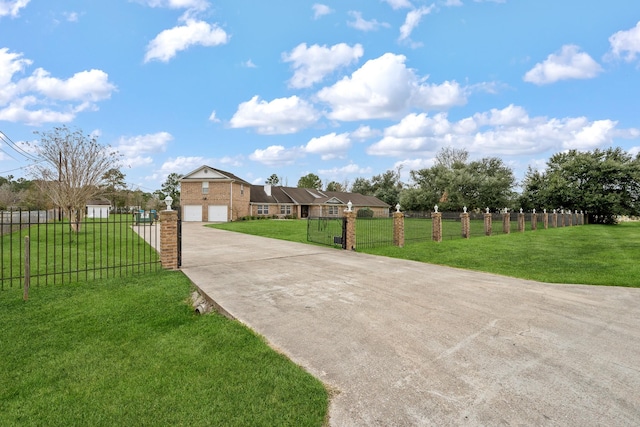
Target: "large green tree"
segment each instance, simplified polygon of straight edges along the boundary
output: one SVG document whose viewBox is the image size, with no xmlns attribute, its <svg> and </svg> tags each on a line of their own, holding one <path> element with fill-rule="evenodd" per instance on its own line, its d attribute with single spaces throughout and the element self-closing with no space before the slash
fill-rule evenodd
<svg viewBox="0 0 640 427">
<path fill-rule="evenodd" d="M 299 179 L 297 186 L 299 188 L 318 189 L 322 189 L 322 182 L 320 178 L 316 174 L 310 173 Z"/>
<path fill-rule="evenodd" d="M 560 208 L 586 211 L 590 222 L 601 223 L 614 223 L 618 215 L 640 215 L 640 156 L 633 157 L 619 147 L 583 152 L 573 150 L 553 155 L 547 163 L 547 170 L 543 173 L 531 171 L 525 179 L 523 195 L 542 204 L 541 208 Z"/>
<path fill-rule="evenodd" d="M 272 174 L 265 182 L 265 184 L 268 184 L 273 186 L 277 186 L 281 185 L 281 180 L 276 174 Z"/>
<path fill-rule="evenodd" d="M 515 178 L 511 169 L 499 158 L 491 157 L 473 161 L 468 160 L 469 156 L 467 151 L 463 149 L 446 148 L 438 153 L 434 166 L 410 172 L 414 185 L 402 192 L 400 203 L 404 210 L 431 210 L 437 204 L 442 211 L 448 210 L 453 211 L 461 210 L 465 206 L 470 209 L 499 209 L 505 207 L 511 207 L 514 197 Z"/>
<path fill-rule="evenodd" d="M 165 196 L 170 196 L 173 200 L 172 204 L 172 208 L 177 208 L 180 203 L 180 180 L 184 175 L 177 173 L 170 173 L 167 177 L 160 190 L 157 190 L 154 194 L 161 202 L 167 197 Z"/>
</svg>

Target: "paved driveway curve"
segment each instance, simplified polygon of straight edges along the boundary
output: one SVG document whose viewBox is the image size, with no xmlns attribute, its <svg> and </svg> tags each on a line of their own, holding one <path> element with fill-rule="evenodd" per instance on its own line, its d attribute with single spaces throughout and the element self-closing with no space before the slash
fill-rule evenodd
<svg viewBox="0 0 640 427">
<path fill-rule="evenodd" d="M 227 312 L 266 338 L 270 343 L 336 391 L 330 407 L 331 426 L 513 425 L 612 426 L 640 425 L 640 289 L 546 284 L 463 270 L 232 233 L 203 227 L 201 223 L 183 223 L 183 272 Z"/>
</svg>

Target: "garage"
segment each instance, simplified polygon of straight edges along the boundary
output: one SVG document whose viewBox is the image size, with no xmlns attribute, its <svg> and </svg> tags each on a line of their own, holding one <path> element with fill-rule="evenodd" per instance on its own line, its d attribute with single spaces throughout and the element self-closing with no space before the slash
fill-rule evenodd
<svg viewBox="0 0 640 427">
<path fill-rule="evenodd" d="M 208 221 L 213 222 L 227 222 L 228 220 L 227 212 L 228 212 L 226 205 L 216 205 L 208 207 Z"/>
<path fill-rule="evenodd" d="M 196 222 L 202 222 L 202 205 L 184 205 L 184 214 L 183 221 Z"/>
</svg>

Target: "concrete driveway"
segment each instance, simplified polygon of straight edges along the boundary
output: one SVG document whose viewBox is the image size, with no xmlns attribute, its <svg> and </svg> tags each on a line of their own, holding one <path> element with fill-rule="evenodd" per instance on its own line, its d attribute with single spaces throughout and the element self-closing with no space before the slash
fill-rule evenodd
<svg viewBox="0 0 640 427">
<path fill-rule="evenodd" d="M 225 311 L 265 337 L 270 344 L 334 389 L 329 418 L 332 426 L 517 425 L 604 426 L 640 426 L 640 289 L 548 284 L 252 236 L 206 228 L 200 223 L 183 223 L 183 272 Z"/>
</svg>

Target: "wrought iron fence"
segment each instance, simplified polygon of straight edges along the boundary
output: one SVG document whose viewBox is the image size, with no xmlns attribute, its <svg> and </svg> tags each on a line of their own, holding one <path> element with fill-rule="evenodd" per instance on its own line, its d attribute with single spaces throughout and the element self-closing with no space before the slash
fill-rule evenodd
<svg viewBox="0 0 640 427">
<path fill-rule="evenodd" d="M 12 211 L 0 214 L 0 228 L 3 233 L 0 237 L 0 290 L 22 285 L 27 276 L 31 285 L 71 283 L 152 271 L 160 269 L 160 258 L 158 254 L 159 232 L 157 223 L 151 221 L 136 223 L 136 218 L 128 214 L 116 214 L 103 218 L 85 218 L 77 231 L 72 230 L 71 224 L 68 219 L 59 220 L 54 211 L 38 212 Z"/>
<path fill-rule="evenodd" d="M 344 218 L 332 217 L 307 217 L 307 241 L 319 244 L 336 247 L 340 247 L 344 248 L 346 244 L 346 225 L 345 227 L 346 219 Z"/>
<path fill-rule="evenodd" d="M 366 218 L 360 217 L 356 219 L 356 249 L 361 248 L 369 248 L 379 246 L 387 246 L 393 244 L 393 218 Z"/>
</svg>

